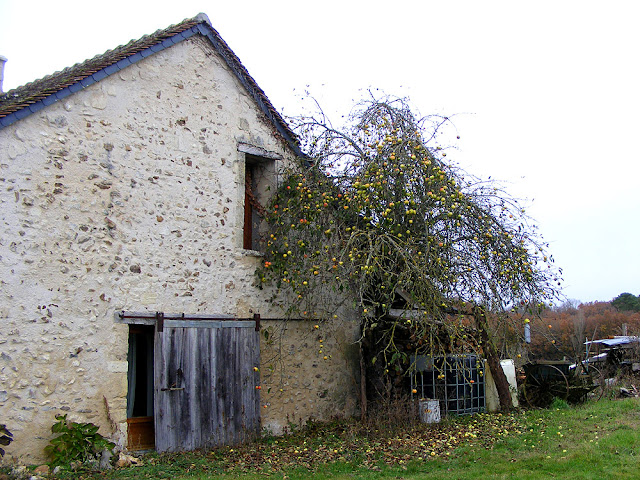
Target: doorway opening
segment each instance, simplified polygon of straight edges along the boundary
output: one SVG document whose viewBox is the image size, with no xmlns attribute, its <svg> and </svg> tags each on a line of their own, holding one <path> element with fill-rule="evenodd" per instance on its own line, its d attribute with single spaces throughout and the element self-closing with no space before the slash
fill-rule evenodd
<svg viewBox="0 0 640 480">
<path fill-rule="evenodd" d="M 128 449 L 134 451 L 155 449 L 154 416 L 154 327 L 147 325 L 129 325 L 128 376 L 127 411 L 128 437 Z"/>
<path fill-rule="evenodd" d="M 127 416 L 128 430 L 127 446 L 130 450 L 187 451 L 243 442 L 256 437 L 260 431 L 260 404 L 259 387 L 260 381 L 259 314 L 252 319 L 238 319 L 230 315 L 193 315 L 122 311 L 115 314 L 118 321 L 129 325 Z"/>
</svg>

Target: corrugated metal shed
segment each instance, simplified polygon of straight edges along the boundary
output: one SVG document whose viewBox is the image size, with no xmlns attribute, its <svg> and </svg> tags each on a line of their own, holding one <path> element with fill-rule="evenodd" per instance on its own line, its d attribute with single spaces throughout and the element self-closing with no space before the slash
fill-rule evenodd
<svg viewBox="0 0 640 480">
<path fill-rule="evenodd" d="M 591 341 L 586 341 L 585 345 L 599 344 L 608 347 L 612 347 L 631 344 L 634 343 L 640 343 L 640 337 L 634 336 L 616 336 L 611 338 L 595 340 Z"/>
</svg>

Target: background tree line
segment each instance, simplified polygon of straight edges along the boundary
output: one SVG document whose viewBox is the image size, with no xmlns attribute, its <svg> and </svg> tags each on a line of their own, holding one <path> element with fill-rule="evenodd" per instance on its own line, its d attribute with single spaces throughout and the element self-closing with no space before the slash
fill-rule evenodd
<svg viewBox="0 0 640 480">
<path fill-rule="evenodd" d="M 640 335 L 640 296 L 635 296 L 629 293 L 622 293 L 610 302 L 593 302 L 581 303 L 575 300 L 569 300 L 559 306 L 547 309 L 542 313 L 540 321 L 532 322 L 532 340 L 527 353 L 531 358 L 540 359 L 555 359 L 584 357 L 585 351 L 585 340 L 601 339 L 617 335 Z M 507 349 L 503 343 L 503 349 Z"/>
</svg>

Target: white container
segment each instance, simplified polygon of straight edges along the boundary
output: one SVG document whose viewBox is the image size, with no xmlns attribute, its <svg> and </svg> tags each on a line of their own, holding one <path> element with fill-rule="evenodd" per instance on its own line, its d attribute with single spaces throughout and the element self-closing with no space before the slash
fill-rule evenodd
<svg viewBox="0 0 640 480">
<path fill-rule="evenodd" d="M 485 377 L 485 403 L 487 411 L 493 413 L 500 411 L 500 406 L 498 392 L 487 362 L 485 359 L 484 369 Z M 517 388 L 516 372 L 513 358 L 499 361 L 508 382 L 511 394 L 511 398 L 513 407 L 518 407 Z"/>
<path fill-rule="evenodd" d="M 440 408 L 438 400 L 429 399 L 419 400 L 420 418 L 423 423 L 439 423 L 441 419 Z"/>
</svg>

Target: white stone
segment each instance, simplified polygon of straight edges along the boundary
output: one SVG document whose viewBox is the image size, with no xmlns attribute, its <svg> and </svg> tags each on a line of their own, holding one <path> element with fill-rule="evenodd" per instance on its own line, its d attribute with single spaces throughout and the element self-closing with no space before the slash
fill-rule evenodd
<svg viewBox="0 0 640 480">
<path fill-rule="evenodd" d="M 89 105 L 94 108 L 100 110 L 104 110 L 107 106 L 107 98 L 103 92 L 96 92 L 89 98 Z"/>
<path fill-rule="evenodd" d="M 114 373 L 126 373 L 128 370 L 128 362 L 124 361 L 112 361 L 108 363 L 108 371 Z"/>
</svg>

